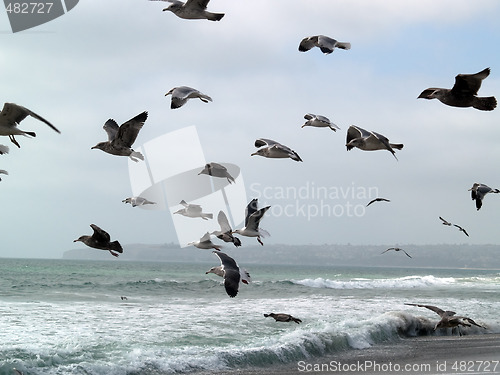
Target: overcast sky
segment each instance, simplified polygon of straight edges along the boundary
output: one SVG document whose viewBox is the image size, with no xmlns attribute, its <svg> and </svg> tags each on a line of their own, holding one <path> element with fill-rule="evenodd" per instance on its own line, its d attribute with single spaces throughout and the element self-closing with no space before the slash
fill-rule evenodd
<svg viewBox="0 0 500 375">
<path fill-rule="evenodd" d="M 127 158 L 112 156 L 90 148 L 107 137 L 101 126 L 111 117 L 120 124 L 146 110 L 150 114 L 135 143 L 134 148 L 175 130 L 195 125 L 206 161 L 230 162 L 240 167 L 248 201 L 257 196 L 260 204 L 273 206 L 261 224 L 272 236 L 264 240 L 266 244 L 433 244 L 446 243 L 499 244 L 500 195 L 488 195 L 481 210 L 477 212 L 468 190 L 475 181 L 500 188 L 500 108 L 491 112 L 449 107 L 435 100 L 416 99 L 428 87 L 452 87 L 457 73 L 475 73 L 489 66 L 492 74 L 483 82 L 479 95 L 500 97 L 500 3 L 495 0 L 458 1 L 294 0 L 212 0 L 207 10 L 226 13 L 221 22 L 183 20 L 161 10 L 169 4 L 142 0 L 111 0 L 103 1 L 82 1 L 66 15 L 33 29 L 12 34 L 6 13 L 0 15 L 2 102 L 18 103 L 45 117 L 61 130 L 61 135 L 31 117 L 24 120 L 19 128 L 37 132 L 37 138 L 18 137 L 20 150 L 2 136 L 0 143 L 10 147 L 10 153 L 0 157 L 0 168 L 10 172 L 0 181 L 2 215 L 0 257 L 60 257 L 64 251 L 85 246 L 71 242 L 82 234 L 91 234 L 90 223 L 99 225 L 123 244 L 178 242 L 169 211 L 142 210 L 120 202 L 132 194 Z M 405 143 L 396 160 L 388 151 L 365 152 L 358 149 L 345 151 L 346 131 L 351 124 L 386 135 L 393 143 Z M 252 156 L 255 138 L 271 138 L 295 149 L 304 162 Z M 322 33 L 353 46 L 324 56 L 317 48 L 305 53 L 297 51 L 301 38 Z M 165 92 L 179 85 L 193 86 L 213 98 L 212 104 L 193 101 L 174 111 Z M 307 112 L 326 115 L 342 129 L 334 133 L 329 129 L 301 128 Z M 471 237 L 440 224 L 439 215 L 466 228 Z M 365 208 L 366 203 L 377 196 L 391 199 Z M 255 239 L 243 238 L 243 246 L 257 244 Z"/>
</svg>

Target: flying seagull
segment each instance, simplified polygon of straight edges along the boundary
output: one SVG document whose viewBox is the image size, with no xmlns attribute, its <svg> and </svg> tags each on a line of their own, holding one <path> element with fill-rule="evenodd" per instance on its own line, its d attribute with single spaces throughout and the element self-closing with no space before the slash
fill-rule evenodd
<svg viewBox="0 0 500 375">
<path fill-rule="evenodd" d="M 454 311 L 445 311 L 435 306 L 429 305 L 415 304 L 409 303 L 405 303 L 405 305 L 415 306 L 419 307 L 423 307 L 435 312 L 441 317 L 441 320 L 435 325 L 434 330 L 436 330 L 439 328 L 447 328 L 451 327 L 453 329 L 457 327 L 459 335 L 462 335 L 459 327 L 460 325 L 470 327 L 474 325 L 478 327 L 486 329 L 486 328 L 476 323 L 473 319 L 463 316 L 456 316 Z"/>
<path fill-rule="evenodd" d="M 202 212 L 202 208 L 200 205 L 192 204 L 188 204 L 183 200 L 178 204 L 180 204 L 185 207 L 173 213 L 175 214 L 179 214 L 187 217 L 194 218 L 200 217 L 204 220 L 212 219 L 214 214 L 210 213 L 204 213 Z"/>
<path fill-rule="evenodd" d="M 409 257 L 412 258 L 406 251 L 398 247 L 393 247 L 389 248 L 381 253 L 382 254 L 388 251 L 393 250 L 397 252 L 402 251 Z"/>
<path fill-rule="evenodd" d="M 82 235 L 77 239 L 72 242 L 80 241 L 90 247 L 102 250 L 106 250 L 110 252 L 110 254 L 116 257 L 120 256 L 116 253 L 123 253 L 123 249 L 119 242 L 117 241 L 110 242 L 110 235 L 105 231 L 100 228 L 94 224 L 90 225 L 94 232 L 91 236 L 87 235 Z"/>
<path fill-rule="evenodd" d="M 372 203 L 377 202 L 382 202 L 382 201 L 386 202 L 390 202 L 390 200 L 389 199 L 381 198 L 376 198 L 372 200 L 365 206 L 367 207 L 371 205 Z"/>
<path fill-rule="evenodd" d="M 101 142 L 91 148 L 92 149 L 99 149 L 109 154 L 120 156 L 129 156 L 134 162 L 138 162 L 138 159 L 144 160 L 143 155 L 139 152 L 134 151 L 131 147 L 135 141 L 149 114 L 145 111 L 119 126 L 118 125 L 115 120 L 111 119 L 107 120 L 103 127 L 108 135 L 108 141 Z"/>
<path fill-rule="evenodd" d="M 259 237 L 269 235 L 269 233 L 261 228 L 259 228 L 259 224 L 264 215 L 270 206 L 265 207 L 257 210 L 258 199 L 254 199 L 246 206 L 245 221 L 245 226 L 241 229 L 237 229 L 232 232 L 237 233 L 244 236 L 251 237 L 256 237 L 259 243 L 263 246 L 263 243 Z"/>
<path fill-rule="evenodd" d="M 442 222 L 442 224 L 447 226 L 451 226 L 452 224 L 453 223 L 449 222 L 440 216 L 439 218 Z"/>
<path fill-rule="evenodd" d="M 336 132 L 336 130 L 340 130 L 340 129 L 337 125 L 333 123 L 326 117 L 321 115 L 317 115 L 308 113 L 304 117 L 304 119 L 308 120 L 302 125 L 302 128 L 307 126 L 318 127 L 327 127 Z"/>
<path fill-rule="evenodd" d="M 222 19 L 225 13 L 212 13 L 205 10 L 210 0 L 188 0 L 184 3 L 180 1 L 176 0 L 149 0 L 152 1 L 164 1 L 169 2 L 172 4 L 162 11 L 170 11 L 180 18 L 187 19 L 206 19 L 212 21 L 218 21 Z"/>
<path fill-rule="evenodd" d="M 3 174 L 8 175 L 8 172 L 5 170 L 0 170 L 0 174 Z M 1 182 L 1 177 L 0 180 Z"/>
<path fill-rule="evenodd" d="M 212 249 L 220 250 L 222 246 L 216 245 L 211 241 L 210 237 L 210 233 L 206 232 L 204 236 L 200 238 L 200 240 L 199 241 L 195 241 L 188 243 L 188 245 L 192 245 L 198 248 L 203 249 Z"/>
<path fill-rule="evenodd" d="M 417 98 L 436 99 L 449 106 L 460 107 L 471 107 L 485 111 L 492 111 L 497 105 L 497 101 L 495 97 L 478 97 L 477 93 L 481 86 L 483 80 L 489 76 L 490 72 L 490 68 L 486 68 L 480 72 L 473 74 L 458 74 L 455 78 L 455 83 L 452 89 L 440 88 L 429 88 L 423 91 Z"/>
<path fill-rule="evenodd" d="M 19 123 L 28 116 L 34 117 L 36 119 L 45 123 L 59 134 L 60 132 L 57 128 L 44 118 L 24 107 L 13 103 L 5 103 L 1 112 L 0 113 L 0 135 L 5 136 L 9 136 L 9 139 L 19 148 L 21 147 L 15 138 L 15 135 L 19 135 L 35 137 L 37 133 L 28 131 L 24 131 L 18 128 Z"/>
<path fill-rule="evenodd" d="M 486 194 L 491 193 L 500 193 L 500 189 L 493 189 L 488 186 L 484 184 L 476 183 L 472 184 L 474 185 L 467 191 L 471 191 L 471 196 L 472 200 L 475 200 L 477 211 L 478 209 L 479 211 L 482 206 L 482 201 Z"/>
<path fill-rule="evenodd" d="M 231 242 L 237 247 L 241 246 L 241 242 L 240 239 L 232 235 L 232 230 L 228 220 L 224 212 L 220 210 L 217 218 L 220 226 L 220 231 L 215 231 L 211 233 L 217 237 L 225 242 Z"/>
<path fill-rule="evenodd" d="M 295 161 L 302 162 L 302 160 L 298 154 L 293 150 L 288 147 L 277 142 L 269 139 L 260 138 L 255 141 L 255 147 L 262 147 L 255 152 L 251 154 L 251 156 L 258 155 L 268 158 L 290 158 Z"/>
<path fill-rule="evenodd" d="M 390 143 L 388 139 L 384 136 L 378 133 L 374 132 L 370 132 L 357 126 L 351 125 L 348 130 L 346 140 L 346 146 L 348 151 L 355 147 L 365 151 L 382 150 L 387 150 L 398 160 L 395 154 L 394 149 L 402 150 L 404 144 L 396 144 Z"/>
<path fill-rule="evenodd" d="M 275 319 L 275 321 L 284 322 L 290 322 L 292 321 L 298 324 L 302 322 L 301 320 L 292 316 L 288 314 L 280 313 L 276 314 L 274 313 L 270 313 L 268 314 L 264 314 L 264 317 L 271 317 Z"/>
<path fill-rule="evenodd" d="M 222 252 L 218 251 L 213 251 L 214 254 L 217 255 L 221 263 L 221 266 L 211 268 L 206 274 L 210 273 L 214 273 L 224 278 L 224 285 L 227 293 L 232 299 L 237 295 L 240 283 L 241 282 L 247 284 L 251 281 L 249 273 L 245 270 L 239 267 L 234 259 Z"/>
<path fill-rule="evenodd" d="M 136 197 L 130 197 L 123 200 L 121 201 L 124 203 L 128 203 L 132 205 L 132 207 L 141 206 L 151 204 L 156 204 L 156 202 L 154 202 L 150 201 L 145 198 L 138 196 L 134 196 Z"/>
<path fill-rule="evenodd" d="M 189 99 L 198 98 L 205 103 L 212 102 L 212 98 L 208 96 L 193 88 L 185 86 L 181 86 L 173 88 L 165 94 L 165 96 L 172 95 L 171 100 L 171 109 L 176 109 L 182 107 Z"/>
<path fill-rule="evenodd" d="M 469 235 L 465 229 L 458 225 L 454 224 L 454 226 L 458 228 L 459 230 L 460 231 L 464 233 L 468 238 L 469 236 Z"/>
<path fill-rule="evenodd" d="M 5 154 L 9 152 L 9 148 L 8 147 L 4 145 L 0 145 L 0 155 L 1 155 Z M 4 170 L 0 170 L 0 174 L 4 174 L 8 175 L 8 172 Z M 0 180 L 1 182 L 1 177 Z"/>
<path fill-rule="evenodd" d="M 299 45 L 299 51 L 304 52 L 308 51 L 314 47 L 318 47 L 325 54 L 329 54 L 333 52 L 336 47 L 341 49 L 348 50 L 351 48 L 351 44 L 347 42 L 339 42 L 332 38 L 322 35 L 313 36 L 307 37 L 302 40 Z"/>
<path fill-rule="evenodd" d="M 227 179 L 230 184 L 235 182 L 235 180 L 228 172 L 226 167 L 220 164 L 215 162 L 211 162 L 211 163 L 206 164 L 203 170 L 198 173 L 198 175 L 203 174 L 209 175 L 213 177 L 227 178 Z"/>
</svg>

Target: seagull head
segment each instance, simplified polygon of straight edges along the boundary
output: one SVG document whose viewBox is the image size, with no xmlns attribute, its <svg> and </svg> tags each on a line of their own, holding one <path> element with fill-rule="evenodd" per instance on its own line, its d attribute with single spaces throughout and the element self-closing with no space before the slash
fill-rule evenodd
<svg viewBox="0 0 500 375">
<path fill-rule="evenodd" d="M 99 149 L 104 151 L 107 144 L 107 142 L 101 142 L 97 144 L 94 146 L 90 148 L 92 149 Z"/>
<path fill-rule="evenodd" d="M 267 148 L 262 148 L 260 149 L 255 152 L 250 155 L 252 156 L 257 155 L 261 156 L 265 156 L 266 154 Z"/>
<path fill-rule="evenodd" d="M 474 183 L 472 187 L 469 189 L 468 190 L 468 191 L 472 191 L 477 189 L 478 188 L 480 184 L 478 183 Z"/>
<path fill-rule="evenodd" d="M 355 138 L 351 140 L 346 144 L 347 149 L 349 150 L 355 147 L 363 147 L 365 140 L 362 138 Z"/>
<path fill-rule="evenodd" d="M 418 96 L 418 98 L 433 99 L 438 98 L 441 92 L 441 89 L 437 88 L 429 88 L 425 90 Z"/>
<path fill-rule="evenodd" d="M 83 242 L 83 240 L 88 236 L 82 235 L 84 236 L 81 236 L 77 239 L 73 240 L 73 242 L 79 242 L 77 241 Z"/>
</svg>

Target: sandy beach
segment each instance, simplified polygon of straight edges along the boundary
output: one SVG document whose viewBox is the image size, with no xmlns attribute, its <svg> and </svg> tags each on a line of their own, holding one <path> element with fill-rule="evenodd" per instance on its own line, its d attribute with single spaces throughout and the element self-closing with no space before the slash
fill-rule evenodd
<svg viewBox="0 0 500 375">
<path fill-rule="evenodd" d="M 296 364 L 275 366 L 260 369 L 256 368 L 217 372 L 224 375 L 248 375 L 271 374 L 287 375 L 308 374 L 379 374 L 394 373 L 429 374 L 500 374 L 500 334 L 485 334 L 458 337 L 454 336 L 429 336 L 404 339 L 396 343 L 380 344 L 367 349 L 343 351 L 334 355 L 300 361 Z M 198 375 L 207 375 L 213 373 L 201 373 Z"/>
</svg>

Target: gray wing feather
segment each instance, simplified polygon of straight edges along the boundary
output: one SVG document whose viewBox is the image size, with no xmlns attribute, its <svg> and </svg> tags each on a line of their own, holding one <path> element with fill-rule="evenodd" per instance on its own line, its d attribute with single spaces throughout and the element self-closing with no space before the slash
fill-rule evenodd
<svg viewBox="0 0 500 375">
<path fill-rule="evenodd" d="M 149 114 L 145 111 L 126 122 L 120 126 L 116 135 L 114 142 L 122 146 L 131 147 L 135 141 L 137 137 L 139 132 L 143 126 Z"/>
</svg>

